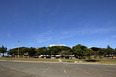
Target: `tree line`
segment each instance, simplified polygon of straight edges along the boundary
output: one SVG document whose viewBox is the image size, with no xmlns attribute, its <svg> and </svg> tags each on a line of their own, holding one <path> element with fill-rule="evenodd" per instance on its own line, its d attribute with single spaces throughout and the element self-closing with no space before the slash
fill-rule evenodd
<svg viewBox="0 0 116 77">
<path fill-rule="evenodd" d="M 96 59 L 98 56 L 101 60 L 101 58 L 106 57 L 110 57 L 114 58 L 112 57 L 116 56 L 116 47 L 115 49 L 111 48 L 108 44 L 107 48 L 103 48 L 93 47 L 89 48 L 86 46 L 79 44 L 77 45 L 72 47 L 72 48 L 65 46 L 60 46 L 44 47 L 36 48 L 32 47 L 28 48 L 29 47 L 24 47 L 14 48 L 7 51 L 7 47 L 1 46 L 0 49 L 0 53 L 1 53 L 3 54 L 3 58 L 4 57 L 4 53 L 8 53 L 6 54 L 13 56 L 11 57 L 15 57 L 15 55 L 19 55 L 22 56 L 27 54 L 30 58 L 31 57 L 42 55 L 46 56 L 47 55 L 56 57 L 54 56 L 59 55 L 62 57 L 68 57 L 69 55 L 73 55 L 77 58 L 80 59 L 84 59 L 86 58 L 91 59 L 93 57 Z M 18 54 L 18 50 L 19 48 L 19 52 Z"/>
</svg>

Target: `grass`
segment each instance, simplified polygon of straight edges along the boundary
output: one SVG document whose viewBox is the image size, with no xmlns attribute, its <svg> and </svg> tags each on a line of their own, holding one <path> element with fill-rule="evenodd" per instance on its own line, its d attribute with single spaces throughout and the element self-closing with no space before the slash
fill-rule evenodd
<svg viewBox="0 0 116 77">
<path fill-rule="evenodd" d="M 4 60 L 13 61 L 17 60 L 15 61 L 37 61 L 50 62 L 58 62 L 58 59 L 50 59 L 38 58 L 0 58 L 0 60 Z"/>
<path fill-rule="evenodd" d="M 103 64 L 116 64 L 116 59 L 104 59 L 100 60 L 100 63 Z"/>
<path fill-rule="evenodd" d="M 62 62 L 75 63 L 75 61 L 78 63 L 93 63 L 106 64 L 116 64 L 116 59 L 110 59 L 104 58 L 102 59 L 95 59 L 89 60 L 81 59 L 83 60 L 79 59 L 62 59 L 61 58 Z M 59 62 L 58 59 L 51 59 L 37 58 L 5 58 L 1 57 L 0 60 L 14 61 L 34 61 L 47 62 Z"/>
<path fill-rule="evenodd" d="M 87 60 L 81 59 L 83 60 L 77 59 L 62 59 L 63 62 L 68 62 L 75 63 L 73 62 L 77 61 L 77 63 L 93 63 L 106 64 L 116 64 L 116 59 L 97 59 Z"/>
</svg>

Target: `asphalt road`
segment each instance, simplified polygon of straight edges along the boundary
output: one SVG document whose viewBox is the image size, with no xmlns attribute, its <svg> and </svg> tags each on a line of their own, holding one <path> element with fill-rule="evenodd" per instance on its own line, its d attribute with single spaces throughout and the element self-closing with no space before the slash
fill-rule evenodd
<svg viewBox="0 0 116 77">
<path fill-rule="evenodd" d="M 92 64 L 75 64 L 59 63 L 26 63 L 14 62 L 0 61 L 0 77 L 116 77 L 116 65 L 108 65 Z"/>
</svg>

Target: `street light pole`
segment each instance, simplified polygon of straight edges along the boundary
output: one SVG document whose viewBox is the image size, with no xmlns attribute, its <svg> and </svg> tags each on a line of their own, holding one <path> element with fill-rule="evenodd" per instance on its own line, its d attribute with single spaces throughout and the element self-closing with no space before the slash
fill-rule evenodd
<svg viewBox="0 0 116 77">
<path fill-rule="evenodd" d="M 19 42 L 21 41 L 18 41 L 18 59 L 19 57 Z"/>
</svg>

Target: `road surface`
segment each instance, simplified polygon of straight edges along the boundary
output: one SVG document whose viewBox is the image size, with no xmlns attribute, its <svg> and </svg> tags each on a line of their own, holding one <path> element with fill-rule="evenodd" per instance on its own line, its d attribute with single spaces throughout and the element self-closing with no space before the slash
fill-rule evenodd
<svg viewBox="0 0 116 77">
<path fill-rule="evenodd" d="M 108 65 L 92 64 L 76 64 L 60 63 L 32 63 L 18 62 L 2 61 L 0 61 L 0 77 L 116 77 L 116 65 Z"/>
</svg>

